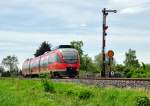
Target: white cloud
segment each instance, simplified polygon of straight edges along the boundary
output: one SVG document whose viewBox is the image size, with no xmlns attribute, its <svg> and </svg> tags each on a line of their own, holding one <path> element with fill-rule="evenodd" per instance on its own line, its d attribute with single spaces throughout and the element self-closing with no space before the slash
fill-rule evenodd
<svg viewBox="0 0 150 106">
<path fill-rule="evenodd" d="M 140 13 L 144 11 L 149 10 L 150 8 L 146 7 L 148 8 L 138 7 L 133 7 L 129 8 L 126 8 L 120 11 L 121 14 L 133 14 Z"/>
<path fill-rule="evenodd" d="M 46 32 L 48 32 L 50 28 L 51 29 L 62 29 L 71 30 L 83 28 L 83 26 L 89 29 L 90 30 L 99 20 L 99 15 L 100 15 L 99 11 L 101 8 L 101 6 L 99 6 L 104 4 L 103 1 L 99 1 L 95 0 L 91 1 L 92 0 L 82 0 L 78 2 L 79 1 L 67 0 L 6 0 L 0 2 L 0 9 L 3 11 L 0 11 L 1 20 L 3 24 L 1 24 L 0 29 L 8 30 L 23 31 L 29 31 L 31 27 L 33 32 L 39 31 L 44 32 L 40 30 L 42 29 Z M 93 26 L 90 25 L 92 24 Z"/>
<path fill-rule="evenodd" d="M 99 4 L 101 4 L 101 2 L 99 2 L 96 0 L 92 1 L 88 0 L 82 0 L 78 2 L 79 1 L 67 0 L 58 0 L 54 1 L 50 0 L 42 1 L 44 0 L 39 0 L 37 1 L 35 3 L 35 1 L 31 3 L 32 7 L 37 10 L 49 17 L 49 19 L 54 18 L 57 20 L 58 19 L 64 22 L 66 23 L 64 24 L 75 24 L 79 26 L 81 24 L 86 24 L 94 20 L 98 20 L 97 14 L 98 14 L 100 8 Z"/>
<path fill-rule="evenodd" d="M 80 24 L 81 27 L 87 27 L 89 25 L 85 24 Z"/>
<path fill-rule="evenodd" d="M 118 10 L 120 14 L 135 14 L 140 13 L 144 11 L 150 10 L 149 5 L 150 5 L 150 1 L 148 0 L 110 0 L 109 3 L 108 7 L 109 6 L 112 8 L 114 8 Z"/>
</svg>

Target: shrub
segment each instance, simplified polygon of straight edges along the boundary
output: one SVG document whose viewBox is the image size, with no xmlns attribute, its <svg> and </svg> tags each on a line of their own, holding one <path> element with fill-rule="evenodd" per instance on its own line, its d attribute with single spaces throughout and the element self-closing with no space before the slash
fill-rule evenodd
<svg viewBox="0 0 150 106">
<path fill-rule="evenodd" d="M 79 94 L 79 99 L 88 99 L 92 96 L 93 96 L 92 92 L 91 92 L 87 90 L 83 90 L 85 91 L 81 91 Z"/>
<path fill-rule="evenodd" d="M 76 94 L 72 91 L 74 90 L 69 90 L 66 92 L 67 96 L 74 96 Z"/>
<path fill-rule="evenodd" d="M 137 97 L 136 100 L 135 106 L 150 106 L 150 99 L 148 97 L 144 96 L 145 97 Z"/>
<path fill-rule="evenodd" d="M 44 91 L 47 92 L 51 92 L 51 93 L 55 92 L 53 83 L 51 82 L 50 84 L 47 79 L 43 79 L 42 82 L 43 88 L 44 86 Z"/>
<path fill-rule="evenodd" d="M 48 78 L 48 74 L 46 73 L 42 74 L 40 74 L 39 77 L 42 78 Z"/>
</svg>

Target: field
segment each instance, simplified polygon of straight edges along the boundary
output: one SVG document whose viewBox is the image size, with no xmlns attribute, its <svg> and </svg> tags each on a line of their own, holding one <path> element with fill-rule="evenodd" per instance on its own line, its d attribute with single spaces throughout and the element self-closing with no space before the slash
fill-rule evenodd
<svg viewBox="0 0 150 106">
<path fill-rule="evenodd" d="M 142 89 L 120 88 L 109 87 L 105 88 L 92 86 L 87 86 L 79 84 L 69 83 L 61 83 L 44 80 L 31 80 L 19 79 L 12 78 L 8 79 L 0 79 L 0 106 L 133 106 L 136 104 L 139 106 L 137 102 L 145 101 L 148 100 L 144 98 L 150 98 L 150 91 Z M 142 105 L 145 106 L 147 105 Z"/>
</svg>

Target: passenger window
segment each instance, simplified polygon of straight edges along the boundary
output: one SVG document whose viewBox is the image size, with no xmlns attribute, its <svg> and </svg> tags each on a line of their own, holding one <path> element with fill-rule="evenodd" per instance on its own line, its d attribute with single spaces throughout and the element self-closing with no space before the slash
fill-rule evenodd
<svg viewBox="0 0 150 106">
<path fill-rule="evenodd" d="M 50 56 L 49 55 L 48 62 L 50 64 L 54 63 L 53 62 L 53 58 Z"/>
</svg>

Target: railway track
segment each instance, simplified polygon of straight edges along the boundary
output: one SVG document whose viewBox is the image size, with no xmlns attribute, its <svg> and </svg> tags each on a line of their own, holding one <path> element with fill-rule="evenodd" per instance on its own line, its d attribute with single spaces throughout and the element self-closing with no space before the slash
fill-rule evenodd
<svg viewBox="0 0 150 106">
<path fill-rule="evenodd" d="M 142 88 L 149 89 L 150 91 L 150 78 L 82 78 L 70 79 L 64 78 L 62 79 L 53 79 L 51 80 L 55 81 L 70 82 L 81 83 L 89 85 L 92 85 L 104 87 L 109 86 L 113 86 L 121 88 L 126 88 L 124 87 L 129 88 Z"/>
<path fill-rule="evenodd" d="M 96 80 L 121 80 L 134 81 L 150 81 L 150 78 L 90 78 L 82 77 L 77 79 L 83 79 Z"/>
<path fill-rule="evenodd" d="M 51 79 L 52 81 L 57 82 L 69 82 L 80 83 L 88 85 L 100 86 L 101 87 L 113 86 L 121 88 L 142 88 L 150 90 L 150 78 L 93 78 L 82 77 L 78 78 L 61 78 L 61 79 L 59 78 Z M 35 80 L 42 80 L 39 78 L 26 78 L 20 77 L 19 79 Z M 1 79 L 7 79 L 9 78 L 1 77 L 0 78 Z"/>
</svg>

